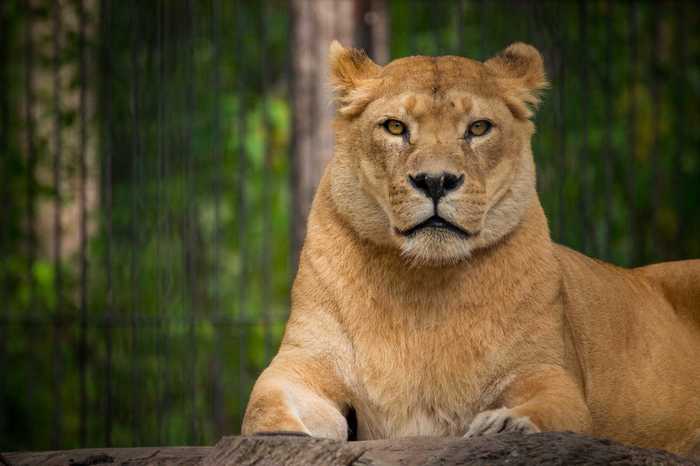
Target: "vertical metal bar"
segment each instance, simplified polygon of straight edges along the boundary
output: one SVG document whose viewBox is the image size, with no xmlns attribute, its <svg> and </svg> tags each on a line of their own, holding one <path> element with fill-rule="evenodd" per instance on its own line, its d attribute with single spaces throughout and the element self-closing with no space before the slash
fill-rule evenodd
<svg viewBox="0 0 700 466">
<path fill-rule="evenodd" d="M 26 278 L 28 286 L 29 295 L 27 315 L 35 315 L 38 310 L 36 283 L 34 271 L 37 254 L 36 197 L 37 193 L 36 171 L 37 159 L 35 107 L 34 76 L 35 71 L 34 64 L 34 41 L 32 36 L 34 25 L 35 11 L 28 5 L 26 9 L 26 13 L 24 33 L 25 49 L 25 115 L 27 160 L 26 185 L 26 238 L 27 242 L 26 257 Z M 35 399 L 35 386 L 28 377 L 26 385 L 28 404 L 34 407 Z M 28 351 L 26 362 L 30 369 L 24 373 L 35 371 L 35 355 Z M 31 324 L 26 324 L 27 339 L 31 342 L 35 335 L 35 330 Z"/>
<path fill-rule="evenodd" d="M 34 278 L 34 267 L 36 260 L 37 241 L 36 232 L 36 207 L 35 203 L 37 187 L 36 178 L 37 153 L 35 140 L 36 134 L 36 124 L 34 112 L 35 103 L 34 84 L 34 42 L 32 36 L 34 21 L 34 10 L 27 5 L 24 31 L 25 51 L 25 129 L 27 157 L 26 202 L 26 229 L 27 233 L 26 270 L 26 278 L 30 293 L 29 310 L 36 313 L 36 282 Z"/>
<path fill-rule="evenodd" d="M 189 348 L 189 401 L 190 405 L 189 426 L 189 443 L 199 443 L 197 436 L 198 429 L 196 412 L 197 402 L 197 354 L 196 329 L 198 317 L 198 290 L 195 253 L 197 249 L 196 242 L 196 227 L 194 223 L 197 217 L 195 203 L 195 199 L 197 194 L 194 177 L 195 166 L 193 162 L 194 150 L 192 141 L 193 123 L 193 117 L 195 113 L 195 94 L 196 80 L 194 70 L 195 12 L 192 0 L 186 0 L 186 25 L 187 55 L 185 61 L 185 79 L 188 84 L 185 85 L 185 145 L 186 191 L 185 249 L 187 284 L 189 298 L 188 332 Z"/>
<path fill-rule="evenodd" d="M 163 180 L 166 190 L 162 207 L 165 215 L 164 219 L 165 237 L 168 241 L 175 242 L 175 235 L 173 229 L 174 212 L 171 200 L 175 190 L 177 180 L 173 174 L 178 172 L 171 167 L 171 159 L 177 164 L 176 153 L 173 149 L 176 145 L 172 143 L 175 133 L 173 125 L 174 115 L 176 111 L 175 86 L 164 73 L 159 83 L 163 88 L 163 118 L 162 122 L 164 138 L 163 143 Z M 174 296 L 175 290 L 174 278 L 175 258 L 172 252 L 164 257 L 164 265 L 166 263 L 164 301 L 167 306 L 159 317 L 162 343 L 161 366 L 163 373 L 163 416 L 160 427 L 163 431 L 163 441 L 168 444 L 170 440 L 170 431 L 168 423 L 171 406 L 171 378 L 170 363 L 171 351 L 170 344 L 171 314 L 165 310 L 177 301 Z M 163 2 L 163 69 L 165 73 L 175 72 L 175 63 L 169 63 L 173 50 L 177 50 L 177 31 L 171 31 L 175 27 L 168 4 Z M 173 55 L 173 62 L 177 56 Z"/>
<path fill-rule="evenodd" d="M 432 49 L 428 54 L 435 55 L 442 55 L 446 53 L 442 36 L 442 31 L 441 27 L 444 23 L 439 16 L 442 11 L 442 8 L 429 8 L 428 16 L 430 27 L 430 33 L 432 45 Z"/>
<path fill-rule="evenodd" d="M 637 143 L 637 96 L 638 76 L 638 29 L 639 15 L 637 1 L 629 3 L 628 20 L 629 25 L 630 67 L 628 88 L 631 89 L 630 102 L 627 117 L 627 138 L 626 145 L 628 149 L 628 169 L 624 171 L 625 177 L 624 181 L 626 189 L 628 209 L 630 213 L 630 218 L 628 223 L 631 227 L 634 244 L 631 254 L 627 259 L 635 264 L 640 262 L 643 254 L 640 247 L 643 235 L 638 219 L 638 209 L 635 188 L 635 170 L 632 168 L 636 159 Z"/>
<path fill-rule="evenodd" d="M 611 200 L 613 195 L 613 167 L 616 156 L 616 152 L 613 147 L 612 136 L 613 126 L 610 122 L 614 121 L 613 116 L 612 104 L 613 100 L 612 95 L 612 60 L 611 53 L 613 41 L 613 28 L 614 2 L 608 0 L 606 3 L 605 28 L 604 65 L 603 69 L 604 109 L 605 120 L 604 141 L 604 147 L 601 152 L 604 159 L 604 169 L 605 185 L 604 189 L 605 197 L 609 202 L 605 202 L 604 227 L 604 232 L 601 253 L 601 258 L 605 260 L 610 259 L 610 255 L 612 224 L 612 204 Z"/>
<path fill-rule="evenodd" d="M 161 244 L 165 239 L 163 235 L 163 208 L 162 204 L 163 192 L 163 173 L 164 169 L 163 156 L 163 96 L 165 89 L 163 65 L 164 61 L 163 54 L 163 7 L 162 0 L 156 2 L 156 53 L 158 61 L 155 82 L 159 90 L 156 95 L 156 235 L 159 239 L 155 244 L 156 264 L 155 323 L 155 329 L 153 333 L 157 377 L 156 386 L 157 397 L 155 411 L 156 422 L 155 435 L 155 441 L 158 445 L 162 444 L 161 432 L 162 432 L 161 422 L 163 418 L 163 369 L 160 356 L 162 352 L 161 329 L 163 282 Z"/>
<path fill-rule="evenodd" d="M 0 3 L 0 145 L 0 150 L 6 150 L 9 144 L 10 106 L 9 100 L 10 90 L 8 72 L 5 64 L 9 63 L 9 25 L 8 10 L 5 4 Z M 8 305 L 1 305 L 0 310 L 0 374 L 6 374 L 6 328 L 9 324 L 11 310 Z M 4 154 L 0 162 L 0 201 L 5 207 L 10 195 L 8 184 L 5 178 L 9 174 L 4 165 L 10 154 Z M 6 385 L 4 376 L 0 381 L 0 435 L 4 435 L 9 428 L 9 423 L 5 420 L 9 417 L 5 413 L 4 405 Z M 9 248 L 10 235 L 8 235 L 8 221 L 0 223 L 0 257 L 4 258 Z M 0 300 L 4 303 L 10 300 L 10 287 L 6 271 L 0 270 Z"/>
<path fill-rule="evenodd" d="M 418 46 L 416 38 L 419 34 L 409 34 L 409 51 L 410 55 L 414 55 L 420 52 L 417 51 Z M 419 4 L 418 0 L 407 0 L 410 1 L 409 7 L 410 11 L 414 12 L 418 10 Z M 412 30 L 416 31 L 418 28 L 414 26 L 417 21 L 416 15 L 410 15 L 411 21 L 409 22 L 413 24 Z"/>
<path fill-rule="evenodd" d="M 80 127 L 79 156 L 80 197 L 79 201 L 80 219 L 80 319 L 79 352 L 79 388 L 80 396 L 79 419 L 79 445 L 85 448 L 87 439 L 87 380 L 86 376 L 87 362 L 87 276 L 88 272 L 87 251 L 87 166 L 86 153 L 87 137 L 86 92 L 87 82 L 85 33 L 86 35 L 86 15 L 84 5 L 84 0 L 79 0 L 77 4 L 79 24 L 79 79 L 80 83 L 79 100 Z"/>
<path fill-rule="evenodd" d="M 540 44 L 536 42 L 534 35 L 533 26 L 533 18 L 534 16 L 532 2 L 531 0 L 521 0 L 520 7 L 522 10 L 521 14 L 525 16 L 526 19 L 524 20 L 525 36 L 525 40 L 539 48 Z"/>
<path fill-rule="evenodd" d="M 238 177 L 237 181 L 238 189 L 237 195 L 238 199 L 237 217 L 238 231 L 238 246 L 240 257 L 240 267 L 237 290 L 238 294 L 238 329 L 240 333 L 239 344 L 239 366 L 238 399 L 241 404 L 247 397 L 247 325 L 248 314 L 247 309 L 248 268 L 247 239 L 246 229 L 247 223 L 247 201 L 246 197 L 247 153 L 245 146 L 246 128 L 246 116 L 247 101 L 245 91 L 243 60 L 239 58 L 236 62 L 236 94 L 238 98 L 238 104 L 236 112 L 236 117 L 238 153 Z M 240 43 L 245 36 L 244 31 L 243 2 L 238 1 L 236 11 L 236 24 L 235 35 L 236 43 Z"/>
<path fill-rule="evenodd" d="M 295 66 L 293 52 L 296 48 L 297 40 L 295 28 L 295 13 L 294 2 L 288 2 L 287 7 L 287 34 L 289 38 L 285 52 L 284 76 L 283 81 L 288 82 L 285 88 L 287 104 L 289 108 L 287 125 L 292 133 L 285 154 L 289 161 L 289 174 L 287 178 L 289 193 L 287 207 L 289 213 L 288 222 L 288 227 L 290 243 L 287 266 L 287 289 L 291 288 L 296 271 L 295 224 L 293 217 L 295 210 L 295 195 L 293 182 L 298 179 L 297 163 L 295 159 L 297 140 L 295 135 L 296 125 L 294 116 L 296 112 L 296 105 L 294 97 L 295 81 L 296 80 L 294 70 Z M 291 293 L 286 293 L 284 306 L 285 310 L 290 310 Z"/>
<path fill-rule="evenodd" d="M 212 75 L 213 105 L 212 149 L 213 159 L 212 184 L 214 203 L 214 243 L 212 289 L 212 309 L 214 332 L 214 352 L 212 356 L 213 365 L 212 372 L 213 383 L 212 406 L 215 438 L 219 438 L 224 433 L 225 425 L 222 378 L 221 369 L 221 359 L 223 348 L 221 330 L 223 323 L 223 316 L 221 310 L 221 290 L 219 277 L 221 272 L 220 260 L 221 254 L 222 231 L 221 226 L 221 207 L 222 175 L 225 171 L 224 160 L 221 144 L 221 115 L 220 100 L 221 78 L 221 17 L 222 13 L 221 0 L 212 0 L 211 29 L 213 33 L 213 71 Z"/>
<path fill-rule="evenodd" d="M 456 23 L 457 29 L 456 38 L 457 44 L 454 48 L 457 55 L 464 55 L 464 28 L 465 4 L 466 0 L 459 0 L 456 4 Z"/>
<path fill-rule="evenodd" d="M 557 154 L 559 178 L 558 201 L 558 207 L 556 227 L 557 241 L 564 241 L 564 223 L 565 201 L 564 196 L 565 190 L 567 157 L 566 156 L 565 100 L 566 86 L 566 62 L 565 57 L 567 52 L 565 42 L 566 31 L 560 27 L 556 27 L 557 34 L 555 34 L 558 54 L 557 71 L 558 82 L 557 89 L 557 97 L 554 115 L 557 132 Z M 557 16 L 561 13 L 560 9 L 561 5 L 557 3 Z"/>
<path fill-rule="evenodd" d="M 158 1 L 157 20 L 158 77 L 157 82 L 159 88 L 157 104 L 157 156 L 158 160 L 156 197 L 157 227 L 156 255 L 157 291 L 155 329 L 154 335 L 155 343 L 158 379 L 157 385 L 156 420 L 156 444 L 163 444 L 163 422 L 165 406 L 164 399 L 164 374 L 162 359 L 163 346 L 162 329 L 162 320 L 166 303 L 164 303 L 165 279 L 162 269 L 162 252 L 161 243 L 165 236 L 164 226 L 166 214 L 163 207 L 165 170 L 164 127 L 164 104 L 165 98 L 163 86 L 165 86 L 165 63 L 164 0 Z"/>
<path fill-rule="evenodd" d="M 589 81 L 588 34 L 588 2 L 584 0 L 579 0 L 578 5 L 579 33 L 579 55 L 580 73 L 579 78 L 581 83 L 580 92 L 580 105 L 581 143 L 580 154 L 576 163 L 581 167 L 578 171 L 582 175 L 579 182 L 582 208 L 581 237 L 583 252 L 588 253 L 594 253 L 596 242 L 595 222 L 592 217 L 591 206 L 593 202 L 591 196 L 594 189 L 590 165 L 584 162 L 590 157 L 589 134 L 589 103 L 591 98 Z"/>
<path fill-rule="evenodd" d="M 268 4 L 264 1 L 261 5 L 259 20 L 261 48 L 262 48 L 260 73 L 261 73 L 262 109 L 263 139 L 263 154 L 264 160 L 262 178 L 262 246 L 261 263 L 262 275 L 261 300 L 263 324 L 264 360 L 267 364 L 271 348 L 270 325 L 271 321 L 270 308 L 271 284 L 272 280 L 270 260 L 272 256 L 273 243 L 271 239 L 271 219 L 272 213 L 270 173 L 272 169 L 272 148 L 271 144 L 272 132 L 272 125 L 268 101 L 269 85 L 268 43 L 266 17 L 267 10 L 264 6 Z"/>
<path fill-rule="evenodd" d="M 484 60 L 486 57 L 486 53 L 487 41 L 486 32 L 487 28 L 485 18 L 489 18 L 489 13 L 487 10 L 489 3 L 485 0 L 471 0 L 479 3 L 478 7 L 479 15 L 479 47 L 478 51 L 480 60 Z"/>
<path fill-rule="evenodd" d="M 685 2 L 675 2 L 675 27 L 674 48 L 677 54 L 676 58 L 677 62 L 674 67 L 677 73 L 674 85 L 673 100 L 673 113 L 676 117 L 677 123 L 675 127 L 675 145 L 672 162 L 672 176 L 675 193 L 674 201 L 677 211 L 678 224 L 674 242 L 675 257 L 686 257 L 686 244 L 684 240 L 689 217 L 686 213 L 684 207 L 687 202 L 685 198 L 682 167 L 687 145 L 689 139 L 685 121 L 688 110 L 688 100 L 686 96 L 687 83 L 688 49 L 688 20 Z"/>
<path fill-rule="evenodd" d="M 156 4 L 156 54 L 158 58 L 158 68 L 155 79 L 156 85 L 160 90 L 156 93 L 156 236 L 160 239 L 155 242 L 156 266 L 156 275 L 155 312 L 156 324 L 153 338 L 154 342 L 157 378 L 156 385 L 157 396 L 155 414 L 156 419 L 155 438 L 155 443 L 161 446 L 162 442 L 163 396 L 163 366 L 161 362 L 162 344 L 161 338 L 162 332 L 161 323 L 162 310 L 163 282 L 161 244 L 165 239 L 163 235 L 163 173 L 164 169 L 163 156 L 163 104 L 165 89 L 163 64 L 165 60 L 163 56 L 163 5 L 162 0 L 158 0 Z"/>
<path fill-rule="evenodd" d="M 527 40 L 541 51 L 548 74 L 551 67 L 551 51 L 549 46 L 545 47 L 544 33 L 543 28 L 538 26 L 538 20 L 539 16 L 537 8 L 538 3 L 537 0 L 523 0 L 521 6 L 525 16 Z M 539 194 L 542 201 L 543 194 L 549 191 L 550 167 L 550 163 L 539 163 L 536 179 L 536 190 Z M 549 122 L 551 118 L 551 111 L 546 111 L 538 119 L 538 133 L 543 134 L 549 131 Z M 544 154 L 540 153 L 541 141 L 545 139 L 550 139 L 545 136 L 539 136 L 532 141 L 533 149 L 536 153 L 536 157 L 541 160 Z M 549 204 L 544 207 L 548 210 Z"/>
<path fill-rule="evenodd" d="M 106 446 L 112 446 L 112 339 L 111 321 L 114 304 L 113 291 L 112 249 L 113 243 L 113 211 L 112 171 L 114 143 L 113 136 L 113 127 L 114 121 L 112 108 L 113 76 L 113 68 L 111 49 L 108 42 L 111 35 L 113 13 L 111 0 L 101 0 L 101 43 L 103 94 L 102 100 L 105 122 L 103 134 L 102 153 L 104 194 L 103 199 L 103 209 L 104 213 L 103 226 L 106 243 L 105 247 L 104 268 L 106 279 L 106 304 L 103 317 L 106 359 L 104 368 L 103 441 Z"/>
<path fill-rule="evenodd" d="M 62 238 L 61 218 L 62 214 L 61 172 L 62 162 L 62 116 L 61 97 L 62 83 L 60 71 L 61 65 L 62 42 L 61 37 L 62 33 L 61 8 L 59 0 L 53 0 L 52 8 L 53 64 L 53 176 L 52 182 L 55 190 L 53 202 L 53 253 L 55 306 L 53 318 L 52 386 L 53 418 L 52 448 L 59 449 L 62 443 L 63 419 L 61 390 L 62 378 L 62 324 L 63 302 L 62 252 L 61 248 Z"/>
<path fill-rule="evenodd" d="M 158 2 L 145 3 L 134 0 L 134 4 L 139 6 L 138 39 L 146 56 L 140 55 L 138 65 L 142 71 L 139 77 L 139 101 L 141 105 L 137 116 L 139 120 L 139 156 L 137 165 L 138 185 L 145 188 L 137 196 L 137 219 L 147 215 L 148 221 L 139 223 L 136 233 L 138 246 L 142 248 L 149 244 L 153 244 L 155 254 L 145 262 L 146 257 L 137 256 L 135 281 L 139 284 L 147 282 L 151 284 L 149 289 L 145 290 L 141 287 L 136 288 L 134 310 L 136 335 L 135 348 L 137 358 L 134 377 L 138 384 L 134 392 L 138 398 L 138 414 L 145 416 L 145 422 L 135 418 L 136 429 L 135 434 L 139 445 L 154 441 L 158 430 L 155 423 L 159 408 L 157 395 L 159 386 L 158 373 L 146 359 L 157 359 L 155 331 L 160 304 L 161 285 L 159 280 L 158 259 L 160 248 L 159 224 L 160 214 L 156 204 L 159 198 L 159 182 L 160 150 L 158 138 L 158 104 L 160 100 L 160 87 L 156 80 L 158 75 L 159 55 Z M 144 310 L 142 304 L 147 294 L 152 294 L 153 306 Z M 141 388 L 148 383 L 149 391 Z M 147 27 L 147 17 L 151 19 Z"/>
<path fill-rule="evenodd" d="M 300 127 L 298 119 L 294 117 L 299 110 L 299 103 L 296 98 L 296 89 L 300 87 L 299 77 L 297 71 L 299 64 L 295 53 L 298 49 L 300 29 L 297 25 L 302 8 L 302 0 L 291 0 L 289 4 L 289 16 L 288 21 L 289 39 L 286 51 L 287 64 L 286 69 L 288 80 L 287 90 L 290 119 L 290 142 L 287 154 L 290 164 L 288 177 L 290 194 L 289 198 L 288 209 L 291 213 L 289 223 L 289 235 L 291 242 L 288 260 L 290 265 L 288 272 L 288 282 L 291 289 L 295 274 L 301 242 L 300 235 L 300 229 L 294 219 L 299 205 L 300 191 L 298 187 L 302 172 L 299 161 L 299 150 L 300 142 L 299 133 Z"/>
<path fill-rule="evenodd" d="M 661 22 L 665 9 L 661 8 L 656 11 L 652 18 L 651 31 L 652 42 L 651 53 L 651 77 L 650 88 L 652 112 L 652 136 L 650 160 L 651 164 L 651 184 L 650 188 L 654 190 L 650 203 L 651 213 L 648 217 L 648 232 L 644 237 L 644 257 L 656 259 L 664 256 L 663 252 L 658 249 L 665 247 L 665 242 L 657 238 L 657 229 L 658 215 L 663 195 L 663 182 L 660 172 L 659 162 L 660 142 L 660 123 L 665 117 L 661 103 L 661 91 L 659 80 L 662 41 Z M 654 245 L 658 248 L 652 251 L 649 245 Z"/>
<path fill-rule="evenodd" d="M 142 414 L 140 408 L 141 404 L 142 388 L 140 382 L 140 374 L 137 367 L 138 355 L 138 332 L 137 301 L 139 294 L 139 283 L 137 272 L 136 255 L 141 247 L 139 234 L 140 228 L 136 226 L 140 220 L 139 210 L 137 204 L 139 196 L 137 187 L 142 179 L 142 160 L 141 127 L 143 123 L 141 119 L 141 102 L 140 53 L 143 47 L 141 33 L 139 1 L 133 0 L 131 6 L 132 13 L 131 22 L 132 35 L 131 54 L 131 82 L 132 132 L 131 171 L 130 214 L 130 239 L 132 243 L 129 254 L 130 298 L 130 326 L 131 356 L 130 360 L 131 408 L 131 437 L 133 446 L 140 444 L 142 440 L 140 432 L 143 421 L 138 419 Z"/>
</svg>

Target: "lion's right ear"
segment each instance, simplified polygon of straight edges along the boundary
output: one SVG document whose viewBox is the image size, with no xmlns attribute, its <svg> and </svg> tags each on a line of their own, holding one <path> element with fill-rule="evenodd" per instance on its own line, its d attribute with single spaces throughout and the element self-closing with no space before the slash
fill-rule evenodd
<svg viewBox="0 0 700 466">
<path fill-rule="evenodd" d="M 370 59 L 363 50 L 343 47 L 340 43 L 334 40 L 330 45 L 329 54 L 330 77 L 338 107 L 338 113 L 347 116 L 351 116 L 360 112 L 368 104 L 372 97 L 372 91 L 377 83 L 381 68 Z"/>
<path fill-rule="evenodd" d="M 484 65 L 496 75 L 506 91 L 506 97 L 507 103 L 512 112 L 518 117 L 526 119 L 532 116 L 531 108 L 536 109 L 540 102 L 541 92 L 549 86 L 546 76 L 542 56 L 535 47 L 522 43 L 514 43 L 497 55 L 486 61 Z"/>
</svg>

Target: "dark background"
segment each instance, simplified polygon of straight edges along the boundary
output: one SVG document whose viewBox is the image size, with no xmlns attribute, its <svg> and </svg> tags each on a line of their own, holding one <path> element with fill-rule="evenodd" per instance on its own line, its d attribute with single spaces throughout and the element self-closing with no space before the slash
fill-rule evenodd
<svg viewBox="0 0 700 466">
<path fill-rule="evenodd" d="M 552 85 L 536 118 L 538 129 L 533 141 L 539 176 L 538 187 L 555 240 L 621 266 L 700 256 L 700 13 L 691 2 L 588 2 L 339 0 L 247 1 L 207 0 L 4 0 L 0 2 L 0 450 L 149 445 L 212 444 L 223 434 L 237 433 L 253 380 L 274 354 L 288 310 L 288 295 L 309 202 L 332 143 L 325 57 L 331 38 L 366 48 L 378 62 L 411 54 L 460 54 L 484 60 L 516 40 L 531 42 L 543 52 Z"/>
</svg>

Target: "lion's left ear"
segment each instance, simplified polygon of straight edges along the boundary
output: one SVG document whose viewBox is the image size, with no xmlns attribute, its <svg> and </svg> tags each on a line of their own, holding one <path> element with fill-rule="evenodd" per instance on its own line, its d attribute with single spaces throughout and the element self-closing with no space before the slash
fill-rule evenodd
<svg viewBox="0 0 700 466">
<path fill-rule="evenodd" d="M 486 61 L 484 65 L 496 75 L 506 92 L 506 102 L 516 117 L 526 119 L 532 116 L 532 111 L 530 107 L 536 109 L 540 102 L 541 92 L 549 86 L 546 76 L 542 57 L 538 50 L 532 46 L 522 43 L 514 43 L 494 57 Z"/>
<path fill-rule="evenodd" d="M 363 50 L 343 47 L 340 43 L 334 40 L 330 45 L 329 54 L 330 77 L 338 106 L 338 112 L 346 116 L 350 116 L 361 111 L 371 98 L 371 92 L 382 68 L 372 61 Z"/>
</svg>

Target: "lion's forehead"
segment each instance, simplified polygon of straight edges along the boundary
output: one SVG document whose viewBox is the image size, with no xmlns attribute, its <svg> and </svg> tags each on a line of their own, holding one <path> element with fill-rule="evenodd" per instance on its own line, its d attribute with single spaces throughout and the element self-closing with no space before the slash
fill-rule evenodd
<svg viewBox="0 0 700 466">
<path fill-rule="evenodd" d="M 478 115 L 482 117 L 492 118 L 498 115 L 498 107 L 495 103 L 499 99 L 492 97 L 487 97 L 460 89 L 451 89 L 439 94 L 434 94 L 423 91 L 406 91 L 393 95 L 385 95 L 379 97 L 370 104 L 374 109 L 371 113 L 379 113 L 400 118 L 407 118 L 411 121 L 416 121 L 423 124 L 431 122 L 443 125 L 450 122 L 457 124 L 465 121 L 471 115 Z"/>
<path fill-rule="evenodd" d="M 500 94 L 501 90 L 496 79 L 486 67 L 480 62 L 462 57 L 448 56 L 434 57 L 416 56 L 395 60 L 383 68 L 381 75 L 380 95 L 391 96 L 409 92 L 420 94 L 444 95 L 450 92 L 461 91 L 486 97 L 495 97 Z"/>
</svg>

